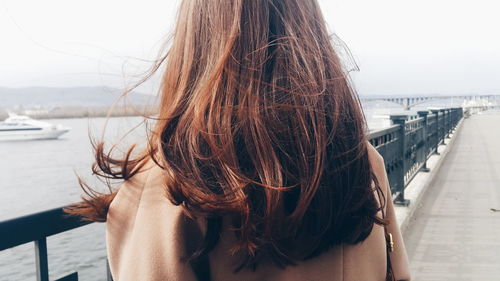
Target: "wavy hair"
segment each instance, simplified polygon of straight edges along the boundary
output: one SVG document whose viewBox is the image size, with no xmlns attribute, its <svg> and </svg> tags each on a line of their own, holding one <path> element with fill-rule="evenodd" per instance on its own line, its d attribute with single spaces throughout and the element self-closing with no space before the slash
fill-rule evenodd
<svg viewBox="0 0 500 281">
<path fill-rule="evenodd" d="M 193 258 L 208 254 L 218 243 L 224 217 L 230 218 L 238 241 L 231 250 L 245 254 L 242 267 L 255 267 L 263 255 L 269 257 L 280 266 L 290 265 L 297 261 L 314 257 L 341 243 L 355 244 L 366 239 L 375 224 L 386 224 L 377 214 L 381 207 L 373 194 L 381 191 L 368 160 L 366 124 L 359 100 L 330 38 L 318 4 L 315 0 L 184 0 L 181 4 L 171 46 L 159 63 L 165 66 L 160 92 L 159 113 L 152 134 L 147 138 L 148 149 L 133 157 L 133 146 L 123 158 L 112 158 L 101 141 L 95 146 L 96 160 L 93 171 L 102 177 L 129 180 L 149 161 L 153 161 L 164 170 L 166 195 L 173 204 L 181 206 L 189 216 L 204 220 L 207 225 L 205 241 Z M 100 193 L 83 184 L 86 195 L 84 202 L 67 211 L 97 221 L 105 221 L 108 208 L 117 190 L 107 193 Z"/>
</svg>

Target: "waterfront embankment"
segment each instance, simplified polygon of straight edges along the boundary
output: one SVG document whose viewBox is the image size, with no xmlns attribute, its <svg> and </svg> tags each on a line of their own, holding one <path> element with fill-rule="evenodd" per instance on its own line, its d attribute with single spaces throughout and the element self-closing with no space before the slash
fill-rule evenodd
<svg viewBox="0 0 500 281">
<path fill-rule="evenodd" d="M 111 107 L 107 106 L 99 107 L 92 107 L 74 106 L 60 107 L 48 109 L 15 109 L 15 110 L 0 108 L 0 120 L 4 120 L 8 117 L 8 113 L 11 112 L 20 115 L 26 115 L 35 119 L 55 119 L 82 118 L 105 117 L 109 116 L 112 117 L 139 116 L 151 116 L 156 114 L 156 107 L 143 105 L 131 105 L 127 106 L 121 106 Z"/>
<path fill-rule="evenodd" d="M 405 232 L 405 240 L 410 260 L 413 280 L 497 280 L 500 275 L 500 268 L 498 264 L 500 257 L 500 203 L 500 146 L 498 141 L 500 137 L 500 130 L 497 129 L 500 122 L 500 110 L 489 110 L 475 114 L 464 120 L 462 126 L 456 132 L 448 146 L 439 168 L 427 185 L 425 194 L 415 202 L 417 209 L 408 224 L 408 228 Z"/>
</svg>

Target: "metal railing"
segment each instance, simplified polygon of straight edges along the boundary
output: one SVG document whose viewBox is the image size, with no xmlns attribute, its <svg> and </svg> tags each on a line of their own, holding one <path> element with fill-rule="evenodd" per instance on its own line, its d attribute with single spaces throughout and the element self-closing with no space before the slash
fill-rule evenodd
<svg viewBox="0 0 500 281">
<path fill-rule="evenodd" d="M 47 237 L 56 234 L 77 228 L 92 223 L 87 221 L 81 221 L 78 217 L 70 216 L 64 213 L 63 208 L 57 208 L 50 210 L 44 211 L 0 222 L 0 251 L 30 242 L 34 242 L 35 246 L 35 251 L 36 275 L 37 281 L 49 281 L 47 247 Z M 70 273 L 55 280 L 58 281 L 73 281 L 78 280 L 78 275 L 76 271 Z"/>
<path fill-rule="evenodd" d="M 407 115 L 391 115 L 391 119 L 394 125 L 386 129 L 372 132 L 369 137 L 370 142 L 379 152 L 383 156 L 389 181 L 394 198 L 394 203 L 400 205 L 409 205 L 409 200 L 405 199 L 404 192 L 405 188 L 419 171 L 428 172 L 427 163 L 428 158 L 433 154 L 437 154 L 437 148 L 449 135 L 457 125 L 463 116 L 463 109 L 461 108 L 450 108 L 428 111 L 418 111 L 418 118 L 413 119 Z"/>
<path fill-rule="evenodd" d="M 418 112 L 419 118 L 412 119 L 405 115 L 391 115 L 394 125 L 386 129 L 372 132 L 369 137 L 369 141 L 375 146 L 384 159 L 390 185 L 395 198 L 395 203 L 405 205 L 410 203 L 404 197 L 404 188 L 419 171 L 427 171 L 426 162 L 431 155 L 437 153 L 437 148 L 452 131 L 463 116 L 463 108 L 450 108 L 426 112 Z M 62 207 L 54 209 L 0 222 L 0 251 L 30 242 L 35 243 L 36 271 L 37 281 L 49 281 L 46 237 L 80 227 L 91 223 L 65 214 Z M 78 272 L 72 272 L 62 277 L 55 281 L 78 281 Z M 108 266 L 107 280 L 112 281 Z"/>
</svg>

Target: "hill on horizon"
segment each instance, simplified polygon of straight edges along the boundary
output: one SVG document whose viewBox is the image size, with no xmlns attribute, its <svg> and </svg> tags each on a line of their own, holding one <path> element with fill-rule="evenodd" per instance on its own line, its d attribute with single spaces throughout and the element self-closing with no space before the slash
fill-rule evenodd
<svg viewBox="0 0 500 281">
<path fill-rule="evenodd" d="M 0 87 L 0 108 L 45 108 L 68 107 L 108 107 L 113 105 L 120 97 L 123 91 L 116 88 L 94 86 L 96 87 L 66 87 L 62 88 L 52 87 L 36 87 L 10 88 Z M 154 100 L 155 96 L 136 92 L 132 92 L 124 99 L 121 99 L 119 104 L 123 104 L 123 100 L 128 104 L 137 105 L 143 105 L 150 104 Z"/>
</svg>

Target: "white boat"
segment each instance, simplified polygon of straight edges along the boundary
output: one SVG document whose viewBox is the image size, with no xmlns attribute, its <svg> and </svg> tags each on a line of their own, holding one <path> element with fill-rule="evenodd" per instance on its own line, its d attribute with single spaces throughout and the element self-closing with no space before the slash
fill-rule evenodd
<svg viewBox="0 0 500 281">
<path fill-rule="evenodd" d="M 55 125 L 37 120 L 35 120 L 27 116 L 9 113 L 9 117 L 2 122 L 0 122 L 0 141 L 34 140 L 47 139 L 56 139 L 63 134 L 69 131 L 70 128 L 59 125 Z"/>
</svg>

